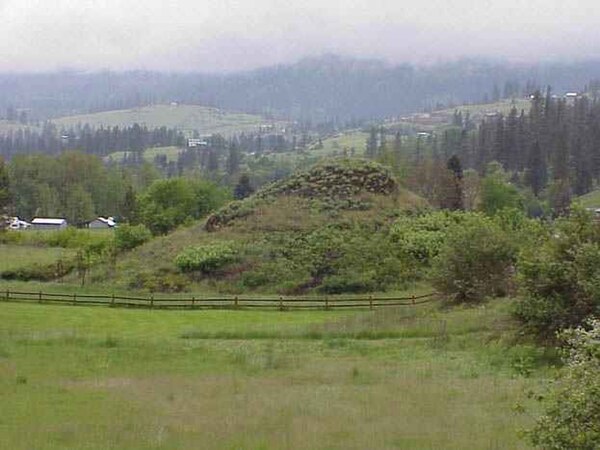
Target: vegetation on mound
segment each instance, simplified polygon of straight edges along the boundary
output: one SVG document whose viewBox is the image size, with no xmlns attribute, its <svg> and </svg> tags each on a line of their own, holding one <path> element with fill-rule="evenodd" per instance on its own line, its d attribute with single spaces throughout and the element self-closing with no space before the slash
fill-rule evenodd
<svg viewBox="0 0 600 450">
<path fill-rule="evenodd" d="M 390 195 L 398 190 L 398 184 L 392 175 L 385 167 L 373 162 L 357 159 L 328 160 L 318 164 L 308 171 L 301 172 L 286 179 L 275 182 L 259 191 L 253 196 L 243 200 L 233 202 L 209 217 L 206 224 L 206 229 L 211 232 L 229 224 L 233 221 L 253 214 L 260 205 L 271 202 L 281 196 L 295 196 L 311 199 L 324 209 L 334 209 L 353 210 L 368 209 L 370 205 L 359 198 L 360 194 L 369 193 L 379 195 Z"/>
</svg>

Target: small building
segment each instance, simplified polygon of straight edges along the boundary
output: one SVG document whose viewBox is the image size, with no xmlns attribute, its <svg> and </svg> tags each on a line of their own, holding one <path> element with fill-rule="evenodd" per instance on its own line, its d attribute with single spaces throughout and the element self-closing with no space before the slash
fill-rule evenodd
<svg viewBox="0 0 600 450">
<path fill-rule="evenodd" d="M 189 138 L 188 141 L 188 147 L 191 148 L 200 147 L 204 147 L 208 146 L 208 143 L 205 139 L 201 138 Z"/>
<path fill-rule="evenodd" d="M 67 228 L 67 223 L 66 219 L 60 218 L 34 218 L 31 223 L 35 230 L 58 230 Z"/>
<path fill-rule="evenodd" d="M 30 228 L 32 225 L 29 223 L 20 219 L 17 217 L 13 217 L 9 219 L 8 228 L 11 230 L 24 230 Z"/>
<path fill-rule="evenodd" d="M 88 223 L 88 228 L 93 229 L 108 229 L 115 228 L 117 225 L 113 217 L 109 217 L 107 218 L 103 217 L 99 217 Z"/>
</svg>

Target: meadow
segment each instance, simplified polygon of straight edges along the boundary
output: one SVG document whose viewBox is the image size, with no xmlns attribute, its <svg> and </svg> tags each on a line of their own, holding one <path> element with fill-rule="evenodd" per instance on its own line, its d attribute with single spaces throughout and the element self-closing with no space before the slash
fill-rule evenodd
<svg viewBox="0 0 600 450">
<path fill-rule="evenodd" d="M 197 131 L 201 134 L 214 134 L 218 133 L 224 136 L 230 136 L 237 133 L 246 132 L 256 132 L 261 124 L 273 123 L 259 115 L 231 112 L 225 112 L 215 108 L 196 105 L 179 105 L 154 105 L 124 110 L 117 110 L 63 117 L 52 120 L 57 126 L 68 127 L 86 123 L 93 127 L 105 126 L 118 127 L 131 126 L 136 123 L 152 128 L 164 127 L 175 128 L 188 132 Z"/>
<path fill-rule="evenodd" d="M 4 245 L 0 244 L 0 273 L 7 270 L 13 270 L 26 267 L 35 264 L 45 265 L 54 263 L 62 259 L 65 259 L 74 256 L 74 251 L 67 249 L 54 247 L 52 248 L 31 246 L 15 245 Z"/>
<path fill-rule="evenodd" d="M 153 147 L 145 149 L 142 154 L 144 161 L 154 163 L 156 156 L 165 156 L 167 163 L 177 161 L 178 157 L 182 150 L 181 148 L 174 146 L 167 146 L 165 147 Z M 106 161 L 110 161 L 116 163 L 122 163 L 128 152 L 124 151 L 118 151 L 110 154 L 103 158 Z"/>
<path fill-rule="evenodd" d="M 0 303 L 0 420 L 0 447 L 14 449 L 281 449 L 475 449 L 528 448 L 518 435 L 518 430 L 529 425 L 536 407 L 526 395 L 551 375 L 550 357 L 543 350 L 517 340 L 516 327 L 510 316 L 511 302 L 499 300 L 474 308 L 441 309 L 437 303 L 415 307 L 367 311 L 260 312 L 248 311 L 160 311 Z M 384 337 L 380 330 L 396 331 L 395 338 Z"/>
</svg>

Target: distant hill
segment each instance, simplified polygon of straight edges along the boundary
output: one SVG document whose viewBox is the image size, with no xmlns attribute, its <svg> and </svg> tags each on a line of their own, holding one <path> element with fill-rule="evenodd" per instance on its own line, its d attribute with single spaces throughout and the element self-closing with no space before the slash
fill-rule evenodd
<svg viewBox="0 0 600 450">
<path fill-rule="evenodd" d="M 214 108 L 195 105 L 172 104 L 174 105 L 154 105 L 122 110 L 117 110 L 86 114 L 61 117 L 53 120 L 57 126 L 66 128 L 76 126 L 80 124 L 88 124 L 93 127 L 106 126 L 112 127 L 117 126 L 121 127 L 130 126 L 136 123 L 151 128 L 156 128 L 164 126 L 168 128 L 175 128 L 189 133 L 196 132 L 207 135 L 219 133 L 225 136 L 243 132 L 256 132 L 261 125 L 275 123 L 285 127 L 285 122 L 278 122 L 270 121 L 258 115 L 227 112 Z"/>
<path fill-rule="evenodd" d="M 0 74 L 0 118 L 11 107 L 19 111 L 24 110 L 32 120 L 102 111 L 120 110 L 155 104 L 181 103 L 212 106 L 221 109 L 276 116 L 290 119 L 317 122 L 346 122 L 376 119 L 464 103 L 472 103 L 524 95 L 537 88 L 551 85 L 557 93 L 582 90 L 591 80 L 600 78 L 600 61 L 530 64 L 517 65 L 504 62 L 492 62 L 481 60 L 465 60 L 428 66 L 392 65 L 380 61 L 328 56 L 304 59 L 295 64 L 274 66 L 245 72 L 217 75 L 196 73 L 116 72 L 83 73 L 65 72 L 46 74 Z"/>
</svg>

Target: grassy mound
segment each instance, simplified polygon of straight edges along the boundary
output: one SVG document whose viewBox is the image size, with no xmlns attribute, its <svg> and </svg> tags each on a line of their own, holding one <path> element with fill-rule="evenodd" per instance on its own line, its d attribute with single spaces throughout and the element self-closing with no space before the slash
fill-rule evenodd
<svg viewBox="0 0 600 450">
<path fill-rule="evenodd" d="M 272 184 L 246 199 L 232 203 L 211 216 L 208 221 L 155 239 L 119 258 L 115 267 L 96 268 L 91 278 L 100 283 L 108 282 L 123 288 L 165 292 L 190 291 L 233 293 L 274 293 L 289 294 L 314 293 L 332 294 L 353 292 L 358 293 L 402 289 L 412 277 L 412 266 L 400 260 L 405 256 L 402 248 L 393 245 L 390 229 L 402 211 L 419 209 L 426 204 L 421 198 L 400 187 L 388 171 L 381 165 L 360 160 L 340 160 L 319 164 L 310 170 Z"/>
<path fill-rule="evenodd" d="M 372 194 L 389 196 L 398 192 L 398 185 L 396 181 L 386 168 L 376 163 L 357 159 L 343 159 L 322 162 L 308 171 L 301 172 L 291 177 L 274 183 L 261 190 L 251 197 L 240 201 L 233 202 L 209 217 L 206 226 L 207 231 L 214 231 L 238 219 L 254 214 L 260 207 L 273 202 L 283 196 L 293 196 L 312 200 L 314 206 L 324 209 L 358 210 L 369 209 L 371 205 L 365 199 L 364 194 Z"/>
</svg>

